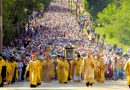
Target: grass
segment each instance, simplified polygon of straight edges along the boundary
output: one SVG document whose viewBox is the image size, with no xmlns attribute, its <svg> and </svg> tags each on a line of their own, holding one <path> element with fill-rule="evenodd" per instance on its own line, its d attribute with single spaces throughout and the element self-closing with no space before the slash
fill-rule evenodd
<svg viewBox="0 0 130 90">
<path fill-rule="evenodd" d="M 107 42 L 113 45 L 116 43 L 118 47 L 122 47 L 124 52 L 127 51 L 128 47 L 129 49 L 129 45 L 124 44 L 120 43 L 120 42 L 119 38 L 113 37 L 114 38 L 109 37 L 109 33 L 108 33 L 101 27 L 97 27 L 96 30 L 96 32 L 100 34 L 101 35 L 105 33 L 106 35 L 105 43 L 106 42 Z"/>
</svg>

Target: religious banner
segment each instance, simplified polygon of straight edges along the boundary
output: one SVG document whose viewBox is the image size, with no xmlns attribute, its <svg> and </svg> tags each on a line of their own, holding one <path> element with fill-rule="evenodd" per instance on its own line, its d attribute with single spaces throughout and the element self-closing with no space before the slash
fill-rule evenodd
<svg viewBox="0 0 130 90">
<path fill-rule="evenodd" d="M 65 47 L 65 57 L 67 60 L 71 60 L 74 59 L 74 48 L 71 46 L 69 45 Z"/>
</svg>

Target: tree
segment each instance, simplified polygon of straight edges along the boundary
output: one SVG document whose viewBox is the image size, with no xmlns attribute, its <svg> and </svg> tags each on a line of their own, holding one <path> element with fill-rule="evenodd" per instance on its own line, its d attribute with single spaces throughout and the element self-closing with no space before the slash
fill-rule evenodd
<svg viewBox="0 0 130 90">
<path fill-rule="evenodd" d="M 9 40 L 14 38 L 15 36 L 16 38 L 17 32 L 16 27 L 16 23 L 20 23 L 19 24 L 21 31 L 22 29 L 23 22 L 26 22 L 27 16 L 27 11 L 24 10 L 27 9 L 30 13 L 36 10 L 38 10 L 42 8 L 46 8 L 50 3 L 53 0 L 3 0 L 3 22 L 4 38 L 4 44 L 6 44 L 10 41 Z"/>
<path fill-rule="evenodd" d="M 84 7 L 86 11 L 90 13 L 93 19 L 96 19 L 97 18 L 97 14 L 103 10 L 103 9 L 107 7 L 107 5 L 113 1 L 114 0 L 83 0 Z"/>
<path fill-rule="evenodd" d="M 123 1 L 119 0 L 117 1 L 115 0 L 115 1 L 108 5 L 103 11 L 98 14 L 98 22 L 104 24 L 104 27 L 102 29 L 103 33 L 105 32 L 107 35 L 109 39 L 116 40 L 116 42 L 124 45 L 128 45 L 129 47 L 130 43 L 130 35 L 129 37 L 130 33 L 130 10 L 129 3 L 130 5 L 130 0 L 121 0 Z"/>
</svg>

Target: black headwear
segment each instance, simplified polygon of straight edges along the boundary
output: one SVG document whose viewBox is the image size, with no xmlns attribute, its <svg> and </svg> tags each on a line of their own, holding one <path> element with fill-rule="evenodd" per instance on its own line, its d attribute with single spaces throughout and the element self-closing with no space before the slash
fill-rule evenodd
<svg viewBox="0 0 130 90">
<path fill-rule="evenodd" d="M 80 57 L 80 54 L 78 52 L 77 57 Z"/>
</svg>

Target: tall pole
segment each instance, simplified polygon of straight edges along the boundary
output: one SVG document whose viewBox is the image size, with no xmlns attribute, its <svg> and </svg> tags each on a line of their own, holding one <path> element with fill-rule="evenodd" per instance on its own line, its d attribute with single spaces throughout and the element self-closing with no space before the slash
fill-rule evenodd
<svg viewBox="0 0 130 90">
<path fill-rule="evenodd" d="M 71 10 L 72 12 L 72 7 L 73 3 L 72 5 L 72 0 L 71 1 Z"/>
<path fill-rule="evenodd" d="M 2 0 L 0 0 L 0 52 L 2 52 L 3 44 L 3 35 L 2 22 Z"/>
<path fill-rule="evenodd" d="M 68 6 L 70 6 L 70 3 L 69 5 L 70 1 L 71 0 L 68 0 Z"/>
<path fill-rule="evenodd" d="M 77 13 L 78 9 L 78 0 L 76 2 L 76 20 L 78 16 L 78 11 Z"/>
</svg>

